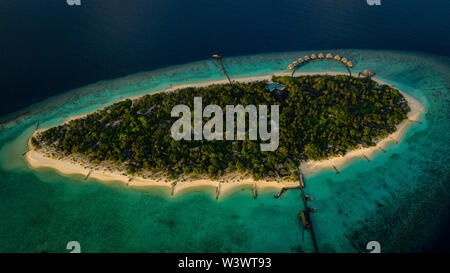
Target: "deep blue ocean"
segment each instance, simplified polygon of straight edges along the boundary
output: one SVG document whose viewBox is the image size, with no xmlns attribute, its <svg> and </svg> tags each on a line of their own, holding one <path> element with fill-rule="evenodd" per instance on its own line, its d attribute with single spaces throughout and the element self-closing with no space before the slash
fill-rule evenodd
<svg viewBox="0 0 450 273">
<path fill-rule="evenodd" d="M 361 49 L 388 49 L 425 52 L 446 56 L 450 56 L 450 21 L 448 17 L 450 6 L 449 0 L 381 0 L 381 6 L 370 6 L 363 0 L 249 0 L 245 1 L 229 0 L 81 0 L 81 6 L 68 6 L 65 0 L 8 0 L 0 2 L 0 73 L 1 84 L 0 117 L 54 95 L 96 82 L 148 70 L 205 59 L 217 52 L 225 56 L 236 56 L 253 54 L 305 50 L 350 48 Z"/>
<path fill-rule="evenodd" d="M 386 154 L 379 154 L 369 164 L 363 160 L 354 162 L 337 176 L 331 170 L 308 178 L 308 192 L 314 195 L 319 212 L 313 216 L 318 228 L 319 248 L 324 252 L 363 252 L 366 241 L 379 240 L 388 252 L 423 252 L 450 251 L 450 172 L 448 164 L 450 157 L 450 113 L 447 108 L 450 101 L 450 0 L 381 0 L 381 6 L 368 6 L 365 0 L 257 0 L 248 1 L 226 0 L 81 0 L 81 6 L 68 6 L 65 0 L 0 0 L 0 120 L 7 120 L 0 124 L 0 228 L 0 252 L 64 252 L 68 240 L 81 240 L 85 252 L 312 252 L 311 242 L 302 239 L 298 218 L 300 197 L 294 190 L 276 201 L 270 191 L 253 200 L 249 188 L 216 202 L 213 193 L 203 190 L 171 199 L 165 191 L 130 189 L 120 184 L 102 183 L 93 179 L 84 184 L 81 176 L 62 175 L 50 169 L 31 170 L 21 155 L 26 148 L 26 141 L 38 120 L 43 128 L 64 122 L 63 115 L 86 113 L 117 101 L 118 97 L 139 95 L 177 84 L 224 78 L 208 60 L 213 53 L 221 53 L 232 77 L 269 74 L 275 71 L 285 71 L 286 65 L 296 58 L 319 51 L 346 56 L 355 61 L 355 72 L 367 68 L 375 70 L 378 77 L 405 91 L 423 103 L 426 109 L 421 126 L 414 124 L 400 145 L 390 145 Z M 342 71 L 341 67 L 312 64 L 305 69 L 313 71 L 333 70 Z"/>
</svg>

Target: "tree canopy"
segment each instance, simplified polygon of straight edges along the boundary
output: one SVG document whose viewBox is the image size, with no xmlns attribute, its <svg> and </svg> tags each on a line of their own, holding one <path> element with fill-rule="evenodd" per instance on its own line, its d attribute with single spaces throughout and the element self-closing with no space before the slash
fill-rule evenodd
<svg viewBox="0 0 450 273">
<path fill-rule="evenodd" d="M 146 171 L 166 173 L 169 178 L 177 178 L 179 174 L 208 174 L 213 178 L 228 172 L 244 172 L 251 173 L 255 179 L 277 177 L 291 175 L 297 168 L 301 161 L 309 159 L 316 160 L 343 154 L 360 146 L 373 146 L 377 140 L 386 136 L 396 130 L 396 125 L 406 118 L 409 108 L 405 99 L 399 91 L 386 85 L 380 86 L 374 81 L 368 78 L 358 78 L 341 75 L 337 76 L 318 75 L 294 77 L 273 77 L 273 81 L 285 85 L 284 91 L 268 91 L 266 81 L 257 81 L 248 83 L 220 84 L 197 88 L 191 87 L 169 92 L 146 95 L 133 101 L 129 99 L 113 104 L 79 119 L 45 130 L 31 140 L 35 149 L 50 148 L 64 155 L 81 155 L 93 162 L 109 161 L 118 164 L 126 164 L 130 174 Z M 185 140 L 177 141 L 171 138 L 170 129 L 176 118 L 171 118 L 171 110 L 175 105 L 184 104 L 193 109 L 194 97 L 202 97 L 203 105 L 214 104 L 221 106 L 225 113 L 225 105 L 280 105 L 280 123 L 279 148 L 272 152 L 260 152 L 260 140 L 228 141 Z"/>
</svg>

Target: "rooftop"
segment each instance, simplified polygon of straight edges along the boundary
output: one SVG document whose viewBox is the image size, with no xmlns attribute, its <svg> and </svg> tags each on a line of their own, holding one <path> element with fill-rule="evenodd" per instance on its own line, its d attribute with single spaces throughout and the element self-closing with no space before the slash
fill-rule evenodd
<svg viewBox="0 0 450 273">
<path fill-rule="evenodd" d="M 269 91 L 272 91 L 270 92 L 277 90 L 283 91 L 285 88 L 282 84 L 276 83 L 270 83 L 268 86 Z"/>
</svg>

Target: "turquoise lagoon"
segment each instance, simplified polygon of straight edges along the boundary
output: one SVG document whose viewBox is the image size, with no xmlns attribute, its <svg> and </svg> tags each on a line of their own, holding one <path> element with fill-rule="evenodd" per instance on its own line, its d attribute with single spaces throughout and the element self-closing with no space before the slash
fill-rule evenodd
<svg viewBox="0 0 450 273">
<path fill-rule="evenodd" d="M 30 170 L 21 155 L 26 149 L 26 140 L 34 129 L 35 122 L 39 121 L 41 128 L 64 122 L 63 117 L 90 112 L 115 102 L 120 98 L 138 95 L 184 83 L 222 79 L 224 77 L 209 60 L 205 60 L 100 82 L 53 97 L 4 118 L 0 131 L 0 252 L 68 252 L 65 247 L 69 241 L 80 241 L 82 252 L 313 252 L 312 242 L 308 233 L 303 234 L 297 213 L 302 209 L 299 191 L 293 190 L 278 199 L 273 198 L 274 191 L 266 190 L 254 201 L 250 188 L 242 188 L 216 202 L 212 189 L 191 191 L 171 198 L 166 190 L 155 188 L 142 189 L 130 188 L 118 182 L 103 183 L 92 179 L 84 182 L 81 175 L 62 175 L 51 169 Z M 420 252 L 437 239 L 450 212 L 449 146 L 450 132 L 449 110 L 450 96 L 450 58 L 413 52 L 356 50 L 331 50 L 330 52 L 349 58 L 356 66 L 351 70 L 356 73 L 367 68 L 376 72 L 379 78 L 410 94 L 424 104 L 425 112 L 421 117 L 422 124 L 412 124 L 401 144 L 390 144 L 386 154 L 379 153 L 368 163 L 363 158 L 353 161 L 337 175 L 331 169 L 306 177 L 306 192 L 316 198 L 310 205 L 319 211 L 312 216 L 320 252 L 368 252 L 365 248 L 368 241 L 380 241 L 383 252 Z M 283 71 L 292 60 L 319 51 L 306 51 L 255 55 L 225 58 L 224 63 L 232 77 L 262 75 Z M 336 63 L 316 62 L 303 67 L 300 71 L 347 71 Z"/>
</svg>

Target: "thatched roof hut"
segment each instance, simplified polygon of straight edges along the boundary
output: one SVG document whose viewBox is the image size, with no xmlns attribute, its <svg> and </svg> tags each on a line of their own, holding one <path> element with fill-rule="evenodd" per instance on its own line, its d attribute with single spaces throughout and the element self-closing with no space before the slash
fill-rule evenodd
<svg viewBox="0 0 450 273">
<path fill-rule="evenodd" d="M 326 59 L 332 59 L 333 55 L 331 53 L 327 53 L 326 55 Z"/>
<path fill-rule="evenodd" d="M 313 55 L 312 53 L 311 58 L 313 60 L 317 59 L 317 57 L 314 53 Z"/>
<path fill-rule="evenodd" d="M 287 69 L 292 70 L 293 70 L 293 64 L 289 64 L 287 67 Z"/>
<path fill-rule="evenodd" d="M 340 61 L 341 57 L 338 55 L 337 54 L 334 58 L 334 60 L 339 61 Z"/>
<path fill-rule="evenodd" d="M 324 59 L 324 54 L 323 53 L 319 53 L 318 56 L 319 59 Z"/>
<path fill-rule="evenodd" d="M 299 58 L 297 61 L 300 63 L 303 63 L 304 62 L 303 58 Z"/>
<path fill-rule="evenodd" d="M 274 91 L 282 91 L 286 88 L 281 84 L 276 82 L 272 83 L 271 82 L 268 86 L 268 88 L 271 92 Z"/>
<path fill-rule="evenodd" d="M 348 61 L 345 57 L 341 59 L 341 62 L 344 63 L 348 63 L 346 62 Z"/>
<path fill-rule="evenodd" d="M 311 60 L 310 59 L 310 57 L 308 56 L 304 56 L 304 60 L 307 61 Z"/>
<path fill-rule="evenodd" d="M 375 75 L 375 72 L 371 71 L 373 70 L 366 69 L 361 72 L 359 74 L 365 77 L 371 77 Z"/>
<path fill-rule="evenodd" d="M 352 62 L 350 61 L 349 61 L 346 63 L 347 67 L 352 68 L 353 66 Z"/>
</svg>

